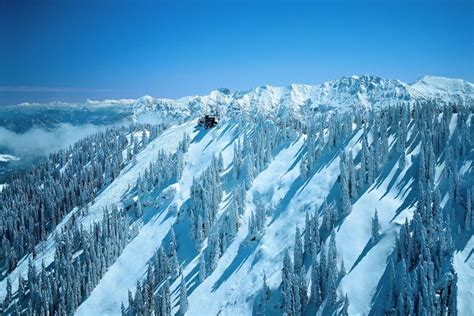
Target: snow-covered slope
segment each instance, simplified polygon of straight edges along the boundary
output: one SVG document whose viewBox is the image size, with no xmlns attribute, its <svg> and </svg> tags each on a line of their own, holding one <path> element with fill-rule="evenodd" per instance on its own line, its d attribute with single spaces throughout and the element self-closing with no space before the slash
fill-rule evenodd
<svg viewBox="0 0 474 316">
<path fill-rule="evenodd" d="M 131 311 L 128 292 L 135 293 L 138 280 L 143 285 L 158 247 L 169 245 L 172 228 L 176 234 L 178 260 L 187 292 L 187 315 L 258 315 L 264 273 L 272 296 L 266 304 L 267 315 L 283 314 L 281 291 L 283 263 L 286 249 L 293 253 L 295 246 L 295 227 L 304 230 L 306 213 L 326 213 L 325 202 L 339 211 L 342 207 L 341 152 L 352 152 L 358 188 L 350 199 L 351 211 L 337 220 L 329 230 L 321 229 L 321 239 L 329 244 L 331 229 L 335 235 L 338 268 L 344 262 L 347 274 L 337 279 L 338 298 L 347 294 L 349 304 L 347 311 L 350 315 L 378 314 L 384 306 L 389 261 L 393 259 L 400 227 L 419 212 L 419 194 L 424 184 L 420 178 L 421 155 L 434 150 L 437 156 L 424 158 L 434 174 L 431 185 L 441 192 L 440 205 L 445 211 L 447 230 L 453 229 L 454 240 L 452 261 L 457 278 L 457 308 L 460 315 L 474 315 L 472 282 L 474 282 L 473 243 L 472 231 L 465 230 L 459 213 L 467 206 L 473 178 L 472 161 L 474 152 L 471 147 L 465 148 L 459 143 L 470 143 L 472 110 L 469 106 L 474 100 L 473 84 L 461 80 L 431 77 L 425 77 L 412 84 L 369 76 L 354 76 L 325 83 L 319 86 L 297 85 L 282 87 L 262 86 L 246 91 L 232 92 L 226 89 L 216 90 L 205 96 L 187 97 L 176 100 L 158 99 L 146 96 L 136 100 L 103 101 L 109 103 L 133 108 L 135 117 L 145 113 L 155 113 L 177 120 L 175 124 L 145 146 L 112 183 L 97 195 L 84 214 L 74 220 L 86 227 L 102 220 L 104 207 L 112 205 L 126 206 L 132 193 L 139 206 L 144 191 L 138 183 L 146 182 L 149 165 L 162 150 L 182 157 L 183 169 L 177 181 L 161 191 L 153 198 L 162 199 L 161 192 L 172 192 L 170 200 L 158 206 L 143 203 L 144 215 L 138 215 L 130 229 L 133 233 L 120 255 L 107 269 L 75 311 L 76 315 L 117 315 L 124 311 Z M 191 237 L 193 229 L 190 209 L 196 181 L 221 154 L 222 160 L 218 180 L 222 190 L 222 200 L 218 200 L 214 223 L 211 227 L 219 232 L 235 202 L 236 188 L 245 187 L 243 210 L 238 218 L 239 228 L 223 245 L 213 268 L 206 271 L 202 280 L 200 258 L 208 256 L 212 234 L 204 236 L 199 248 Z M 55 260 L 56 238 L 78 210 L 74 209 L 37 248 L 35 256 L 31 254 L 21 260 L 16 268 L 8 273 L 15 293 L 19 276 L 27 277 L 29 258 L 39 270 L 42 263 L 48 266 Z M 181 289 L 181 279 L 169 276 L 172 314 L 179 314 Z M 198 126 L 195 117 L 213 111 L 221 112 L 222 120 L 216 127 L 208 130 Z M 366 173 L 359 174 L 368 151 L 371 159 L 382 161 L 370 183 L 363 184 Z M 304 128 L 288 118 L 303 117 L 308 121 L 313 118 L 313 113 L 328 114 L 312 128 Z M 254 217 L 260 210 L 265 210 L 266 219 L 256 238 L 250 238 Z M 401 103 L 410 104 L 415 114 L 407 110 L 406 127 L 399 122 L 406 108 L 386 109 L 385 105 L 397 105 Z M 321 147 L 310 171 L 305 172 L 304 166 L 314 145 Z M 380 237 L 372 241 L 372 219 L 376 209 L 380 223 Z M 440 132 L 445 128 L 448 139 L 442 140 L 443 132 L 434 133 L 426 124 L 439 124 Z M 305 276 L 309 279 L 312 262 L 305 253 Z M 7 278 L 0 283 L 0 299 L 7 295 Z M 463 105 L 463 111 L 455 110 L 441 106 L 453 102 Z M 447 164 L 451 155 L 464 155 L 463 161 Z M 191 138 L 185 151 L 180 142 L 185 134 Z M 243 165 L 242 170 L 247 176 L 239 179 L 236 175 L 237 165 Z M 425 108 L 432 116 L 432 122 L 414 122 L 425 118 Z M 434 100 L 439 106 L 440 114 L 429 107 L 432 102 L 416 104 Z M 380 143 L 383 136 L 387 142 L 385 158 Z M 152 294 L 161 299 L 163 283 Z M 451 143 L 456 153 L 441 149 Z M 324 302 L 318 314 L 328 313 Z M 448 126 L 439 123 L 449 114 Z M 237 158 L 240 151 L 246 154 L 242 162 Z M 456 177 L 450 177 L 450 167 L 456 170 Z M 443 288 L 442 279 L 436 286 L 438 291 Z M 401 146 L 397 139 L 402 137 L 407 140 Z M 315 307 L 309 307 L 306 314 L 313 314 Z M 353 111 L 347 125 L 347 111 Z M 250 172 L 249 161 L 256 164 Z M 93 101 L 88 101 L 92 105 L 101 105 Z M 234 111 L 243 112 L 235 117 Z M 308 289 L 313 281 L 307 281 Z"/>
<path fill-rule="evenodd" d="M 247 193 L 246 210 L 241 219 L 241 228 L 235 238 L 222 255 L 215 269 L 201 284 L 198 279 L 199 252 L 195 252 L 192 245 L 180 243 L 178 255 L 189 290 L 189 315 L 246 315 L 255 314 L 255 298 L 260 295 L 264 271 L 271 290 L 277 292 L 281 281 L 281 266 L 285 250 L 293 247 L 295 226 L 304 227 L 307 205 L 319 207 L 337 186 L 340 162 L 338 157 L 323 157 L 322 165 L 308 181 L 304 181 L 297 166 L 304 150 L 304 135 L 295 139 L 277 154 L 267 168 L 256 177 Z M 348 294 L 350 315 L 365 315 L 369 314 L 389 257 L 394 249 L 396 233 L 405 220 L 412 217 L 414 206 L 403 206 L 413 183 L 412 175 L 413 165 L 409 162 L 402 170 L 395 164 L 390 164 L 377 180 L 353 205 L 352 211 L 337 229 L 337 250 L 345 264 L 348 273 L 340 282 L 339 291 Z M 176 212 L 188 199 L 193 177 L 197 177 L 209 162 L 214 154 L 223 153 L 224 170 L 232 170 L 233 149 L 240 131 L 233 124 L 226 123 L 200 137 L 198 129 L 190 134 L 193 141 L 185 158 L 185 169 L 182 178 L 175 187 L 177 191 L 174 200 L 141 229 L 139 234 L 125 249 L 122 255 L 106 274 L 89 298 L 77 310 L 77 315 L 89 315 L 94 313 L 115 315 L 120 313 L 121 302 L 127 307 L 127 289 L 135 291 L 136 280 L 143 280 L 155 249 L 166 242 L 166 237 L 176 217 Z M 247 238 L 250 213 L 260 206 L 270 211 L 262 238 L 256 242 L 249 242 Z M 468 283 L 474 279 L 472 265 L 468 265 L 458 272 L 460 280 L 460 294 L 473 298 Z M 379 210 L 382 238 L 376 245 L 371 244 L 371 221 L 375 209 Z M 357 132 L 345 148 L 356 155 L 361 147 L 361 132 Z M 173 313 L 178 313 L 179 278 L 171 285 Z M 178 242 L 188 241 L 189 230 L 181 224 L 175 226 Z M 474 311 L 465 297 L 459 300 L 461 314 L 469 314 Z M 407 162 L 414 161 L 420 150 L 416 147 L 412 149 L 406 157 Z M 462 254 L 456 255 L 456 261 L 466 259 L 472 237 Z M 223 202 L 219 213 L 224 212 L 229 202 Z M 225 191 L 223 196 L 229 196 L 233 192 Z"/>
</svg>

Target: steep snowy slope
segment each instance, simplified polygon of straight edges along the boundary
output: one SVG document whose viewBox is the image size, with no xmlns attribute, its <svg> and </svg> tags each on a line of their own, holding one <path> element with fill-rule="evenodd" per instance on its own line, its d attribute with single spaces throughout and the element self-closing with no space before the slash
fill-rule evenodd
<svg viewBox="0 0 474 316">
<path fill-rule="evenodd" d="M 106 314 L 120 314 L 121 302 L 127 302 L 127 289 L 134 289 L 136 283 L 146 272 L 149 261 L 168 233 L 173 223 L 176 219 L 176 212 L 189 197 L 189 191 L 194 177 L 198 177 L 207 166 L 216 152 L 222 152 L 226 146 L 231 142 L 232 130 L 227 130 L 226 126 L 208 133 L 198 129 L 190 130 L 187 123 L 186 131 L 195 142 L 191 143 L 189 150 L 185 155 L 186 163 L 181 180 L 173 186 L 176 190 L 175 198 L 161 210 L 154 210 L 152 217 L 141 229 L 139 233 L 125 249 L 115 264 L 111 267 L 91 294 L 90 298 L 83 303 L 77 311 L 77 315 Z M 163 148 L 156 146 L 153 151 L 157 151 Z M 214 140 L 219 134 L 219 142 Z M 111 296 L 110 289 L 115 289 Z M 197 121 L 191 121 L 192 126 Z"/>
<path fill-rule="evenodd" d="M 155 154 L 158 150 L 175 150 L 177 145 L 175 140 L 182 138 L 184 133 L 191 132 L 194 127 L 194 122 L 189 122 L 181 126 L 173 127 L 166 131 L 158 138 L 151 142 L 143 151 L 138 154 L 135 164 L 130 166 L 111 184 L 103 191 L 98 195 L 94 203 L 90 206 L 86 215 L 79 218 L 80 223 L 86 227 L 93 223 L 102 219 L 104 208 L 122 202 L 122 197 L 130 185 L 134 184 L 140 175 L 154 158 Z M 50 234 L 49 238 L 37 246 L 37 250 L 35 256 L 30 255 L 26 256 L 14 270 L 9 273 L 9 277 L 12 282 L 13 290 L 17 289 L 19 275 L 26 276 L 28 271 L 28 260 L 32 260 L 38 270 L 44 262 L 46 266 L 53 263 L 56 243 L 54 236 L 59 233 L 68 222 L 73 214 L 78 209 L 74 209 L 56 228 L 54 233 Z M 0 284 L 0 299 L 4 300 L 6 293 L 6 287 L 7 279 L 3 279 Z"/>
<path fill-rule="evenodd" d="M 199 261 L 197 252 L 194 257 L 179 257 L 183 262 L 183 272 L 190 288 L 195 288 L 189 295 L 189 315 L 216 314 L 232 315 L 241 314 L 251 314 L 255 309 L 255 299 L 261 290 L 262 274 L 266 273 L 269 287 L 275 292 L 281 281 L 281 266 L 284 250 L 291 247 L 294 239 L 294 230 L 288 227 L 304 227 L 305 212 L 308 205 L 319 207 L 335 187 L 339 173 L 339 158 L 325 157 L 329 160 L 307 181 L 302 180 L 297 166 L 303 150 L 304 138 L 299 138 L 278 153 L 270 164 L 254 181 L 247 193 L 246 211 L 242 218 L 242 227 L 233 241 L 219 260 L 217 267 L 201 284 L 197 285 L 196 269 Z M 401 170 L 393 162 L 375 183 L 354 204 L 352 210 L 337 231 L 338 252 L 346 265 L 348 272 L 340 284 L 340 290 L 347 294 L 350 301 L 349 314 L 368 314 L 380 279 L 384 272 L 387 260 L 394 247 L 396 233 L 407 216 L 411 219 L 413 208 L 402 208 L 413 180 L 407 180 L 410 176 L 410 164 Z M 87 315 L 95 311 L 102 313 L 120 313 L 120 303 L 127 299 L 126 289 L 134 289 L 136 280 L 146 273 L 148 261 L 167 234 L 175 217 L 174 211 L 188 198 L 192 177 L 198 175 L 213 154 L 223 152 L 225 171 L 232 167 L 232 136 L 236 131 L 230 126 L 225 125 L 200 139 L 196 134 L 185 159 L 187 165 L 182 179 L 176 187 L 177 191 L 175 200 L 144 227 L 137 238 L 127 247 L 122 256 L 106 275 L 85 303 L 78 310 L 79 314 Z M 249 242 L 247 238 L 250 212 L 258 207 L 267 208 L 269 218 L 262 238 L 257 242 Z M 376 207 L 379 211 L 382 237 L 375 245 L 371 244 L 370 223 Z M 356 155 L 360 148 L 361 132 L 355 134 L 346 147 Z M 188 232 L 184 230 L 177 230 L 178 240 L 186 240 Z M 419 154 L 419 150 L 415 147 L 407 156 L 407 162 Z M 180 253 L 193 254 L 186 244 Z M 178 294 L 179 280 L 170 288 Z M 470 311 L 471 306 L 461 306 L 459 310 Z M 221 213 L 228 206 L 224 203 Z M 111 296 L 110 288 L 116 289 Z M 471 271 L 465 277 L 469 280 Z M 173 300 L 178 302 L 178 295 Z M 173 312 L 178 312 L 177 305 Z M 221 135 L 218 139 L 213 135 Z"/>
<path fill-rule="evenodd" d="M 413 84 L 367 76 L 352 76 L 317 86 L 293 85 L 282 88 L 264 86 L 237 93 L 222 89 L 205 96 L 166 100 L 149 97 L 119 102 L 120 106 L 131 106 L 137 115 L 156 111 L 177 123 L 144 146 L 111 183 L 84 209 L 73 209 L 36 250 L 22 259 L 0 284 L 0 298 L 7 301 L 6 310 L 34 308 L 39 311 L 46 304 L 72 310 L 79 315 L 139 315 L 154 312 L 158 315 L 182 314 L 184 308 L 187 315 L 311 315 L 347 314 L 364 315 L 398 312 L 404 314 L 415 308 L 417 313 L 443 314 L 442 310 L 467 316 L 474 313 L 472 284 L 474 277 L 472 222 L 473 168 L 472 84 L 461 80 L 425 77 Z M 125 245 L 116 256 L 95 258 L 79 248 L 71 253 L 71 267 L 59 265 L 62 242 L 58 236 L 80 225 L 87 230 L 104 220 L 104 208 L 112 205 L 123 208 L 130 225 Z M 79 287 L 83 300 L 77 299 L 77 306 L 59 302 L 37 303 L 51 294 L 46 286 L 41 299 L 31 299 L 34 285 L 19 286 L 19 276 L 31 278 L 27 260 L 32 260 L 42 283 L 57 272 L 64 280 L 72 277 L 60 271 L 69 269 L 82 257 L 104 261 L 95 281 Z M 165 152 L 171 154 L 179 170 L 163 188 L 154 183 L 153 177 L 166 178 L 169 170 L 153 169 L 153 162 Z M 221 122 L 210 130 L 197 126 L 197 116 L 214 111 L 221 113 Z M 312 300 L 316 282 L 318 299 Z M 78 280 L 91 278 L 87 271 Z"/>
</svg>

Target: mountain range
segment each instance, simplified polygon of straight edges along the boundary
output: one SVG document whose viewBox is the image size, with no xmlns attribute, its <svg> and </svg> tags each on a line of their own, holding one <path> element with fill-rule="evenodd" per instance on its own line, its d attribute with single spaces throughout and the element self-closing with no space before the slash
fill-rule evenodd
<svg viewBox="0 0 474 316">
<path fill-rule="evenodd" d="M 0 297 L 4 313 L 42 314 L 52 310 L 60 314 L 95 315 L 375 315 L 387 314 L 474 315 L 473 199 L 473 117 L 474 85 L 464 80 L 427 76 L 411 84 L 372 76 L 351 76 L 317 85 L 260 86 L 247 91 L 215 90 L 204 96 L 193 96 L 172 100 L 145 96 L 137 99 L 93 101 L 77 104 L 24 104 L 0 109 L 0 127 L 28 134 L 22 111 L 30 111 L 30 118 L 42 123 L 45 130 L 54 131 L 58 124 L 107 126 L 83 136 L 38 162 L 32 162 L 29 170 L 13 172 L 0 193 Z M 198 123 L 200 117 L 212 113 L 220 115 L 217 126 L 207 129 Z M 60 115 L 54 111 L 82 113 L 80 120 L 74 115 Z"/>
</svg>

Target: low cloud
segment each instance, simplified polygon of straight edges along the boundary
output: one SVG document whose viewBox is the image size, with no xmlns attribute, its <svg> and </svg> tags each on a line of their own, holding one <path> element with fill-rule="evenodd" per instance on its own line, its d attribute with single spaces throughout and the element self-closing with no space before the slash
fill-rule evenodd
<svg viewBox="0 0 474 316">
<path fill-rule="evenodd" d="M 33 128 L 24 133 L 16 133 L 0 126 L 0 148 L 6 149 L 8 153 L 21 157 L 29 154 L 36 155 L 43 155 L 65 148 L 81 139 L 99 131 L 106 129 L 108 127 L 89 124 L 77 126 L 64 123 L 59 125 L 54 130 L 46 130 L 42 128 L 36 127 Z"/>
</svg>

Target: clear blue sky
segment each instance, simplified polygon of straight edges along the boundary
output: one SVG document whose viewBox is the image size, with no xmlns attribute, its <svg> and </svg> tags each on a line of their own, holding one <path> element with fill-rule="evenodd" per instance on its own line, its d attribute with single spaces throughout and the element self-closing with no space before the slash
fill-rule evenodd
<svg viewBox="0 0 474 316">
<path fill-rule="evenodd" d="M 351 74 L 370 74 L 399 79 L 410 82 L 425 74 L 462 78 L 474 82 L 474 1 L 335 1 L 330 2 L 236 1 L 207 2 L 197 1 L 152 2 L 120 1 L 22 1 L 0 0 L 0 104 L 49 100 L 80 101 L 90 99 L 137 97 L 147 94 L 158 97 L 174 97 L 207 93 L 214 88 L 247 89 L 259 84 L 286 85 L 292 83 L 314 84 Z"/>
</svg>

